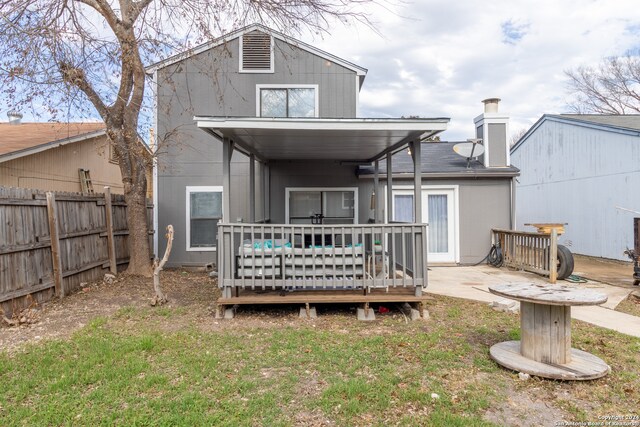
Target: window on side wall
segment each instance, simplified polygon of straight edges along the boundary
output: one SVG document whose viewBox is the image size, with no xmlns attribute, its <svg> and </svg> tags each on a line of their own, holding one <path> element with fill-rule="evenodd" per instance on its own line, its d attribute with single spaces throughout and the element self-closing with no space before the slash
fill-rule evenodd
<svg viewBox="0 0 640 427">
<path fill-rule="evenodd" d="M 304 118 L 318 117 L 318 104 L 317 85 L 306 85 L 282 87 L 274 86 L 259 85 L 257 88 L 257 115 L 260 117 L 281 117 Z"/>
<path fill-rule="evenodd" d="M 200 186 L 191 186 L 186 188 L 187 240 L 187 251 L 198 251 L 215 250 L 217 239 L 217 226 L 222 217 L 222 187 Z"/>
</svg>

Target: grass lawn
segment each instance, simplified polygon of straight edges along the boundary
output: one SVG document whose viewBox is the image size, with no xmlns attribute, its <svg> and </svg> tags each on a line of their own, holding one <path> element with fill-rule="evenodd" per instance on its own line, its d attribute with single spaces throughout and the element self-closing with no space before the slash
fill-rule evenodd
<svg viewBox="0 0 640 427">
<path fill-rule="evenodd" d="M 585 382 L 564 382 L 535 379 L 520 381 L 516 373 L 499 368 L 489 357 L 488 350 L 493 343 L 520 337 L 518 315 L 498 313 L 481 304 L 439 296 L 428 306 L 432 319 L 410 323 L 396 310 L 369 323 L 357 322 L 349 309 L 326 308 L 314 322 L 295 319 L 296 307 L 243 312 L 233 321 L 216 321 L 211 317 L 194 317 L 188 304 L 152 309 L 141 304 L 122 307 L 113 314 L 95 318 L 68 338 L 31 344 L 15 352 L 0 354 L 0 425 L 245 425 L 249 426 L 328 425 L 432 425 L 453 426 L 482 425 L 551 425 L 560 420 L 596 421 L 599 415 L 639 414 L 640 402 L 640 340 L 574 321 L 574 347 L 594 353 L 612 366 L 612 373 L 603 379 Z"/>
</svg>

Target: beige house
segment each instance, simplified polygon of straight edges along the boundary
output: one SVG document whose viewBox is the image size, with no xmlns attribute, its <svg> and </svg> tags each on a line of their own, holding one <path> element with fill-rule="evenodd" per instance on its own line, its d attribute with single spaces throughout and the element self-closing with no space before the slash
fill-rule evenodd
<svg viewBox="0 0 640 427">
<path fill-rule="evenodd" d="M 104 123 L 21 123 L 18 119 L 7 123 L 0 123 L 0 186 L 29 188 L 54 191 L 81 192 L 82 187 L 79 169 L 88 170 L 94 192 L 102 192 L 105 185 L 111 187 L 113 193 L 123 194 L 123 186 L 120 170 L 107 136 Z M 148 178 L 148 197 L 152 197 L 151 167 L 146 178 Z"/>
</svg>

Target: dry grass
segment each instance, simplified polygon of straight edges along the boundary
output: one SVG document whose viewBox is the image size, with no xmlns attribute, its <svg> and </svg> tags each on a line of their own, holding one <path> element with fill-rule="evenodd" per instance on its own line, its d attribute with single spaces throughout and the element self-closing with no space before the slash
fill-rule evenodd
<svg viewBox="0 0 640 427">
<path fill-rule="evenodd" d="M 0 425 L 358 425 L 552 425 L 560 420 L 596 422 L 601 415 L 638 413 L 640 390 L 639 366 L 640 340 L 575 321 L 573 331 L 574 347 L 596 354 L 612 366 L 612 373 L 603 379 L 586 382 L 564 382 L 535 379 L 520 381 L 516 373 L 499 368 L 488 356 L 489 347 L 498 342 L 519 337 L 518 315 L 494 312 L 483 304 L 437 296 L 428 307 L 432 318 L 425 322 L 408 322 L 396 309 L 370 323 L 357 322 L 350 306 L 318 307 L 319 318 L 312 322 L 297 319 L 297 306 L 242 308 L 232 322 L 212 319 L 214 297 L 218 295 L 215 283 L 202 274 L 167 271 L 164 285 L 171 302 L 167 307 L 151 308 L 147 303 L 153 294 L 151 280 L 128 278 L 112 286 L 96 285 L 83 295 L 75 295 L 44 310 L 42 324 L 0 333 L 3 340 L 37 328 L 56 330 L 64 325 L 69 331 L 40 340 L 17 340 L 11 353 L 0 354 Z M 83 327 L 75 327 L 59 313 L 84 318 Z M 108 306 L 102 311 L 88 302 Z"/>
</svg>

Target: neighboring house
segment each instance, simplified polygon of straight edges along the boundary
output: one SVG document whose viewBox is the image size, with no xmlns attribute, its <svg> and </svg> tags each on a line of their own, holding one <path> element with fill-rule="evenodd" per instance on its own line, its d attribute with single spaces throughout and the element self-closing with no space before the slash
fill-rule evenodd
<svg viewBox="0 0 640 427">
<path fill-rule="evenodd" d="M 640 115 L 591 115 L 563 114 L 542 116 L 511 149 L 511 157 L 514 164 L 522 170 L 517 186 L 517 228 L 523 230 L 534 230 L 523 225 L 527 223 L 550 222 L 567 223 L 564 234 L 559 240 L 573 252 L 591 256 L 622 260 L 627 259 L 622 252 L 627 248 L 634 248 L 634 232 L 633 217 L 640 217 L 640 199 L 637 192 L 640 187 Z"/>
<path fill-rule="evenodd" d="M 0 186 L 29 188 L 53 191 L 82 192 L 79 169 L 87 169 L 95 192 L 102 192 L 105 185 L 111 187 L 113 193 L 123 194 L 123 185 L 120 170 L 107 136 L 104 123 L 59 123 L 55 122 L 33 123 L 23 123 L 16 117 L 8 123 L 0 123 Z M 148 181 L 148 197 L 152 197 L 152 182 Z M 148 179 L 152 177 L 150 169 Z"/>
<path fill-rule="evenodd" d="M 156 126 L 159 146 L 154 195 L 156 207 L 155 229 L 162 229 L 172 223 L 176 231 L 170 263 L 174 266 L 202 266 L 210 263 L 235 261 L 219 254 L 218 230 L 223 223 L 300 225 L 325 224 L 326 233 L 355 233 L 348 225 L 359 223 L 364 237 L 369 222 L 429 222 L 428 255 L 429 263 L 468 264 L 481 261 L 491 248 L 491 228 L 511 228 L 513 179 L 519 172 L 509 164 L 507 117 L 497 112 L 496 100 L 487 103 L 489 110 L 477 117 L 469 136 L 484 137 L 487 153 L 467 167 L 467 161 L 453 153 L 452 143 L 421 142 L 446 129 L 449 118 L 409 119 L 358 119 L 359 93 L 368 70 L 260 25 L 253 25 L 149 67 L 148 72 L 153 75 L 157 95 Z M 236 251 L 239 244 L 232 232 L 226 250 Z M 163 253 L 165 241 L 156 239 L 156 253 Z M 271 235 L 289 233 L 283 228 L 271 228 Z M 251 229 L 248 225 L 240 239 L 245 239 Z M 387 164 L 391 165 L 392 175 L 387 178 Z M 308 239 L 311 231 L 300 227 Z"/>
</svg>

